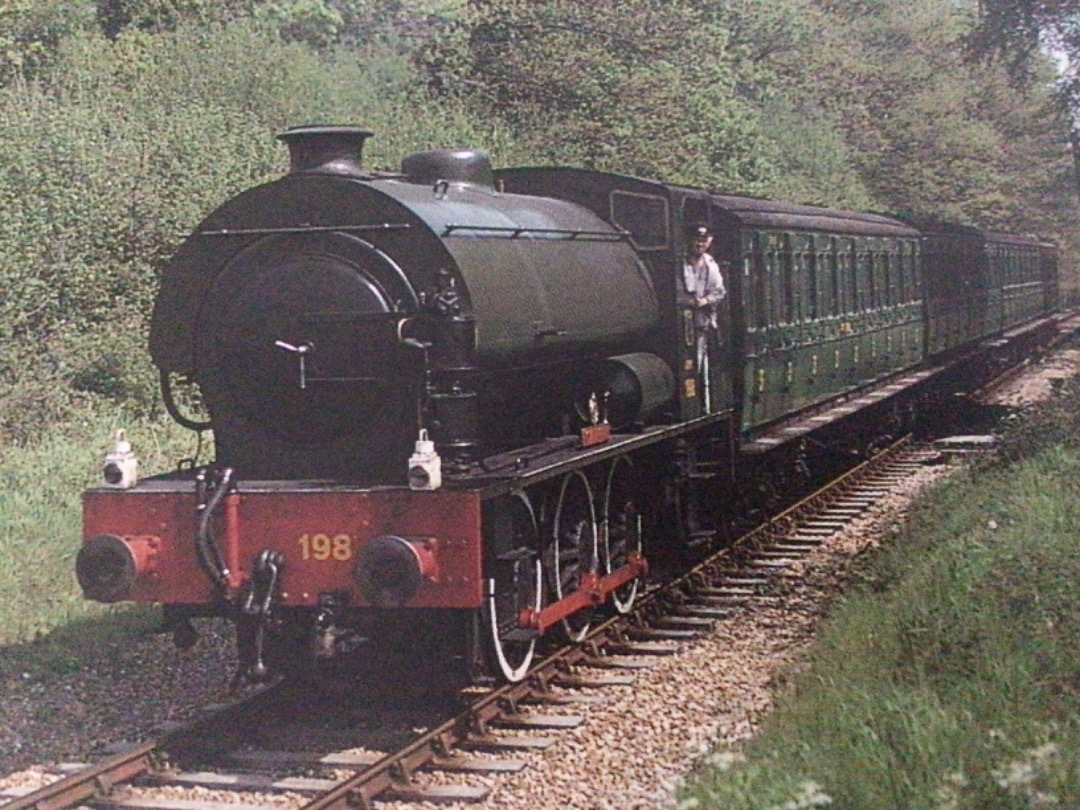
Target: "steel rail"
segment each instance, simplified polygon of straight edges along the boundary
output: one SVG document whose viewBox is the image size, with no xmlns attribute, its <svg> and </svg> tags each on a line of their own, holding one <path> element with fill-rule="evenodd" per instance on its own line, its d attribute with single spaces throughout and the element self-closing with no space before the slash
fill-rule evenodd
<svg viewBox="0 0 1080 810">
<path fill-rule="evenodd" d="M 145 774 L 160 771 L 166 767 L 171 749 L 204 747 L 207 740 L 213 740 L 219 744 L 233 736 L 245 717 L 271 709 L 279 699 L 283 685 L 279 683 L 261 690 L 248 697 L 233 702 L 215 712 L 167 733 L 159 740 L 143 743 L 62 778 L 31 793 L 0 805 L 1 810 L 58 810 L 91 800 L 105 800 L 114 788 Z"/>
</svg>

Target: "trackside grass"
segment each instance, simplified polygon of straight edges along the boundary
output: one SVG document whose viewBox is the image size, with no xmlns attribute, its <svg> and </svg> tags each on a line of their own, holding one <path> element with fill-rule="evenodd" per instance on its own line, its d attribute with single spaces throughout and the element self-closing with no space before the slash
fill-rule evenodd
<svg viewBox="0 0 1080 810">
<path fill-rule="evenodd" d="M 125 610 L 121 608 L 110 609 L 84 601 L 74 575 L 74 561 L 81 542 L 81 491 L 100 482 L 102 459 L 111 449 L 115 429 L 125 427 L 139 457 L 141 470 L 160 472 L 195 450 L 193 437 L 164 418 L 132 420 L 114 408 L 109 411 L 89 409 L 79 421 L 60 426 L 30 443 L 0 445 L 0 646 L 31 640 L 76 620 Z M 8 657 L 0 649 L 0 658 Z"/>
<path fill-rule="evenodd" d="M 1080 387 L 1075 381 L 1054 405 L 1023 421 L 1005 442 L 1004 459 L 951 480 L 923 498 L 899 539 L 862 572 L 862 582 L 825 624 L 805 671 L 793 679 L 758 738 L 743 751 L 714 753 L 699 768 L 681 795 L 680 808 L 849 808 L 853 810 L 969 809 L 1080 807 Z"/>
</svg>

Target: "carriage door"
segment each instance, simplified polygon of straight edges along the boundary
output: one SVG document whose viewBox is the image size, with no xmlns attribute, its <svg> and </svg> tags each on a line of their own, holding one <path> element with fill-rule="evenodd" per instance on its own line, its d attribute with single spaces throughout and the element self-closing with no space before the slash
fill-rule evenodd
<svg viewBox="0 0 1080 810">
<path fill-rule="evenodd" d="M 734 254 L 728 233 L 723 232 L 719 215 L 714 217 L 709 197 L 703 194 L 699 196 L 688 195 L 681 200 L 681 227 L 677 230 L 681 244 L 677 257 L 676 290 L 676 306 L 680 327 L 680 388 L 683 418 L 729 410 L 732 406 L 731 363 L 732 344 L 731 337 L 730 298 L 732 281 L 730 256 Z M 728 295 L 716 309 L 717 328 L 709 333 L 708 372 L 700 366 L 697 345 L 700 330 L 695 325 L 691 298 L 684 283 L 682 269 L 693 232 L 704 224 L 714 237 L 709 252 L 719 266 Z"/>
</svg>

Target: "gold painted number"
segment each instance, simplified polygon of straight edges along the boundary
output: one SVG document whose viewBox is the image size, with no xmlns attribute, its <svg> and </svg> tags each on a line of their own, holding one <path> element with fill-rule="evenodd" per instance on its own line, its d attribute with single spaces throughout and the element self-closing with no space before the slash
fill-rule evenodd
<svg viewBox="0 0 1080 810">
<path fill-rule="evenodd" d="M 304 534 L 299 539 L 303 560 L 327 561 L 332 559 L 336 561 L 348 561 L 353 557 L 352 538 L 346 534 L 339 534 L 332 537 L 326 534 L 319 533 L 314 535 Z"/>
</svg>

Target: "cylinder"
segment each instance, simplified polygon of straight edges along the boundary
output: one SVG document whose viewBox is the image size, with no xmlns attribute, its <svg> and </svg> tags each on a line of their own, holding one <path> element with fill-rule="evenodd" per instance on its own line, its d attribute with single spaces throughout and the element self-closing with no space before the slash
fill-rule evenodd
<svg viewBox="0 0 1080 810">
<path fill-rule="evenodd" d="M 673 398 L 675 391 L 674 374 L 666 362 L 657 355 L 649 353 L 633 353 L 606 358 L 599 366 L 600 390 L 607 395 L 607 419 L 616 427 L 625 426 L 646 418 Z"/>
</svg>

